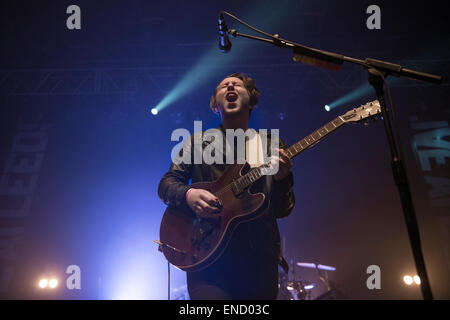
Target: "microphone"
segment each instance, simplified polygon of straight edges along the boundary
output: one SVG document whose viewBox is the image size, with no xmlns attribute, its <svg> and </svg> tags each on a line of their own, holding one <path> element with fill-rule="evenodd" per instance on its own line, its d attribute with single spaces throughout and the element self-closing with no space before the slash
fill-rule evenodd
<svg viewBox="0 0 450 320">
<path fill-rule="evenodd" d="M 219 32 L 219 41 L 218 46 L 221 51 L 225 53 L 229 52 L 231 49 L 232 45 L 228 37 L 227 31 L 228 31 L 224 18 L 222 14 L 221 13 L 218 20 Z"/>
</svg>

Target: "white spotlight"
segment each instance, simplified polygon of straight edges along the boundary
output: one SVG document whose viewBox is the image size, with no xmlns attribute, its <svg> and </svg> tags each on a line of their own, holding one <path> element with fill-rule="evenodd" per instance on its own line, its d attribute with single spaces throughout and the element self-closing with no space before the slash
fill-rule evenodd
<svg viewBox="0 0 450 320">
<path fill-rule="evenodd" d="M 328 113 L 331 109 L 328 105 L 324 105 L 326 106 L 324 107 L 327 112 L 328 110 Z"/>
<path fill-rule="evenodd" d="M 422 284 L 421 283 L 421 280 L 419 276 L 415 275 L 413 278 L 415 283 L 418 285 Z"/>
<path fill-rule="evenodd" d="M 42 288 L 46 288 L 48 284 L 49 283 L 47 279 L 41 279 L 39 282 L 39 287 Z"/>
<path fill-rule="evenodd" d="M 151 111 L 151 112 L 153 115 L 157 115 L 158 114 L 158 110 L 156 108 L 152 108 Z"/>
<path fill-rule="evenodd" d="M 56 288 L 58 284 L 58 280 L 56 279 L 51 279 L 49 282 L 49 287 L 52 288 Z"/>
<path fill-rule="evenodd" d="M 407 285 L 411 285 L 413 282 L 413 278 L 411 276 L 407 275 L 406 274 L 403 278 L 403 280 Z"/>
</svg>

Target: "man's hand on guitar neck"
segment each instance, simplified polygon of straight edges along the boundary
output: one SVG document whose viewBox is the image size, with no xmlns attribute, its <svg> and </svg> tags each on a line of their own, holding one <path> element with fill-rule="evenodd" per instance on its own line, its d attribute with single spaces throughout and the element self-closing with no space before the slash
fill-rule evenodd
<svg viewBox="0 0 450 320">
<path fill-rule="evenodd" d="M 281 180 L 287 176 L 290 172 L 292 167 L 292 162 L 290 158 L 288 156 L 285 150 L 281 149 L 278 149 L 279 155 L 279 157 L 277 157 L 273 156 L 271 160 L 271 165 L 274 166 L 274 162 L 278 162 L 278 172 L 274 175 L 274 179 L 277 181 Z"/>
<path fill-rule="evenodd" d="M 210 214 L 216 214 L 220 212 L 220 210 L 217 206 L 219 202 L 219 199 L 207 190 L 191 188 L 186 193 L 186 201 L 188 205 L 197 215 L 201 217 Z"/>
</svg>

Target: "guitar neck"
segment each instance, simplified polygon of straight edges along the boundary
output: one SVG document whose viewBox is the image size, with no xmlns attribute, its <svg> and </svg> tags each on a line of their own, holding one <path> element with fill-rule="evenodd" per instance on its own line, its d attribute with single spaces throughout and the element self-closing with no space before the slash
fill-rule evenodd
<svg viewBox="0 0 450 320">
<path fill-rule="evenodd" d="M 321 140 L 326 136 L 344 124 L 346 122 L 340 117 L 336 117 L 336 118 L 322 127 L 312 133 L 303 139 L 294 144 L 286 150 L 288 157 L 292 159 L 303 151 L 309 148 Z M 248 187 L 264 175 L 262 172 L 262 167 L 255 167 L 257 168 L 252 168 L 249 172 L 233 182 L 234 186 L 233 186 L 236 190 L 241 191 Z"/>
<path fill-rule="evenodd" d="M 292 159 L 303 151 L 309 148 L 321 140 L 326 136 L 338 128 L 346 122 L 340 118 L 342 117 L 336 117 L 335 119 L 325 125 L 303 139 L 294 144 L 286 150 L 287 155 Z"/>
</svg>

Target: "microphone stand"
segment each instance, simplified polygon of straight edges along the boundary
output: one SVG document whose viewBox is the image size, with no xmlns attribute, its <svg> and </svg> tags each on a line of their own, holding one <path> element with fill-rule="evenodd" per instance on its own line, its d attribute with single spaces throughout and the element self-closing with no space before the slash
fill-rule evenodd
<svg viewBox="0 0 450 320">
<path fill-rule="evenodd" d="M 262 38 L 240 33 L 233 29 L 226 31 L 235 37 L 243 37 L 255 40 L 267 42 L 279 47 L 292 49 L 295 55 L 303 55 L 308 57 L 335 64 L 340 65 L 344 62 L 347 62 L 360 65 L 366 69 L 369 74 L 368 81 L 374 89 L 380 103 L 384 121 L 386 135 L 391 153 L 391 165 L 394 179 L 399 193 L 411 247 L 417 272 L 421 280 L 421 290 L 423 299 L 432 301 L 433 297 L 421 247 L 420 234 L 405 167 L 402 159 L 404 158 L 397 126 L 395 111 L 389 87 L 385 79 L 389 75 L 398 77 L 402 76 L 417 80 L 438 84 L 442 83 L 442 77 L 413 70 L 407 69 L 399 65 L 379 60 L 368 58 L 362 60 L 344 56 L 340 54 L 314 49 L 280 38 L 278 34 L 270 35 L 270 39 Z M 395 133 L 398 143 L 398 147 L 394 137 L 394 131 L 391 125 L 385 101 L 383 83 L 386 85 L 394 122 Z M 269 35 L 254 28 L 223 10 L 221 13 L 226 14 L 241 23 L 252 29 L 265 35 Z"/>
</svg>

